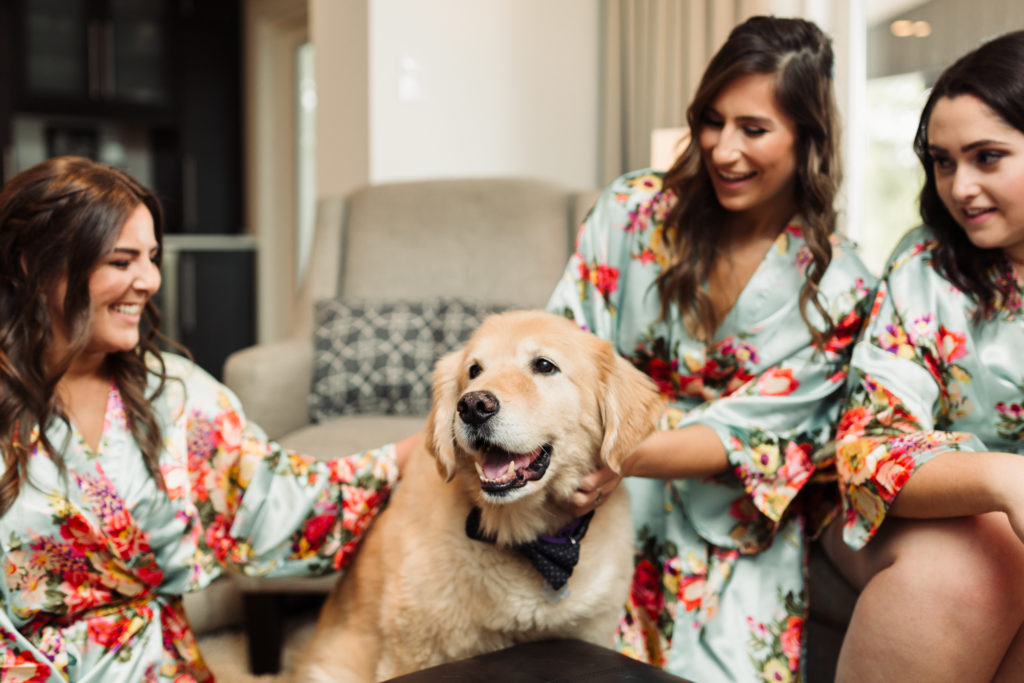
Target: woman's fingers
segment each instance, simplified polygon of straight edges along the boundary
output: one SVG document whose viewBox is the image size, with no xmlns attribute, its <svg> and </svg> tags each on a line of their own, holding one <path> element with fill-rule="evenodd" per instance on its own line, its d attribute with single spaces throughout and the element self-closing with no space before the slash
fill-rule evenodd
<svg viewBox="0 0 1024 683">
<path fill-rule="evenodd" d="M 598 507 L 609 498 L 621 482 L 621 477 L 609 468 L 605 467 L 587 475 L 582 479 L 579 487 L 570 498 L 568 509 L 576 516 L 582 516 Z"/>
</svg>

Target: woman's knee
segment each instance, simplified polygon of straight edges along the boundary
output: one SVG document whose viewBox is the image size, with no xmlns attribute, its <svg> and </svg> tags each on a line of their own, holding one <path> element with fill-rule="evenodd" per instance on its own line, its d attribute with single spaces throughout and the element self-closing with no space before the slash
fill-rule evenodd
<svg viewBox="0 0 1024 683">
<path fill-rule="evenodd" d="M 1024 546 L 1013 532 L 1005 516 L 998 512 L 978 516 L 940 520 L 896 519 L 886 535 L 874 539 L 882 544 L 875 553 L 876 574 L 884 569 L 888 580 L 904 587 L 908 595 L 933 596 L 946 602 L 951 610 L 970 609 L 985 612 L 999 611 L 1024 614 L 1024 582 L 1019 581 L 1024 572 Z"/>
<path fill-rule="evenodd" d="M 991 600 L 1006 607 L 1017 605 L 1024 611 L 1024 582 L 1019 581 L 1024 572 L 1024 548 L 1002 513 L 993 513 L 971 517 L 929 520 L 890 518 L 884 523 L 876 536 L 862 550 L 854 551 L 842 542 L 840 524 L 833 524 L 821 538 L 827 554 L 846 579 L 861 591 L 875 576 L 885 571 L 890 583 L 905 583 L 908 594 L 942 591 L 955 601 L 961 595 L 973 600 Z"/>
</svg>

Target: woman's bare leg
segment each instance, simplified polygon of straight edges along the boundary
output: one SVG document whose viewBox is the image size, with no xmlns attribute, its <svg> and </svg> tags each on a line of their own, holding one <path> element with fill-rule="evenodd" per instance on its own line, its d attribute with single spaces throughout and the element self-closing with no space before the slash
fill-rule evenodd
<svg viewBox="0 0 1024 683">
<path fill-rule="evenodd" d="M 839 524 L 834 524 L 824 538 L 826 551 L 848 580 L 862 590 L 844 640 L 837 668 L 837 681 L 891 681 L 896 673 L 901 680 L 942 681 L 992 681 L 1024 621 L 1024 548 L 1001 512 L 974 517 L 938 520 L 888 519 L 876 537 L 862 550 L 855 553 L 841 542 Z"/>
<path fill-rule="evenodd" d="M 1019 681 L 1024 674 L 1024 625 L 1018 631 L 1015 638 L 1007 652 L 993 681 L 996 683 L 1013 683 Z"/>
</svg>

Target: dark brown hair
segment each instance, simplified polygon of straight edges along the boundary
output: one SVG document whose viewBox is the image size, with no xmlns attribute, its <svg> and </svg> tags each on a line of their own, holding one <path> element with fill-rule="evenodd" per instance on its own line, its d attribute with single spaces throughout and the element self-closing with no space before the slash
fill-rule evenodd
<svg viewBox="0 0 1024 683">
<path fill-rule="evenodd" d="M 26 480 L 33 430 L 38 427 L 40 442 L 63 474 L 66 470 L 59 450 L 46 438 L 45 431 L 53 419 L 68 420 L 55 396 L 56 384 L 88 341 L 90 326 L 89 278 L 100 261 L 113 247 L 126 221 L 141 203 L 152 214 L 157 242 L 162 247 L 163 230 L 161 206 L 153 194 L 123 172 L 80 157 L 65 156 L 44 161 L 14 176 L 0 191 L 0 416 L 0 445 L 5 470 L 0 478 L 0 516 L 12 506 Z M 145 392 L 150 371 L 161 378 L 154 396 L 161 391 L 167 376 L 156 343 L 160 319 L 155 305 L 149 300 L 143 312 L 143 330 L 136 349 L 108 355 L 108 367 L 123 397 L 132 434 L 142 450 L 147 469 L 162 488 L 163 481 L 157 465 L 162 446 L 160 428 Z M 62 320 L 70 336 L 70 348 L 62 358 L 52 358 L 53 335 L 51 315 L 45 299 L 66 278 Z M 146 369 L 147 354 L 157 361 L 155 370 Z"/>
<path fill-rule="evenodd" d="M 991 273 L 994 268 L 1005 267 L 1007 257 L 1000 248 L 981 248 L 974 245 L 943 203 L 937 191 L 933 158 L 929 150 L 928 127 L 933 110 L 938 100 L 973 94 L 1009 125 L 1024 133 L 1024 31 L 1014 31 L 987 42 L 957 60 L 942 73 L 932 88 L 921 115 L 914 142 L 914 149 L 924 169 L 925 181 L 920 194 L 920 214 L 924 223 L 931 228 L 938 239 L 938 245 L 935 251 L 935 265 L 940 272 L 978 304 L 974 314 L 975 321 L 990 317 L 1002 294 L 992 285 Z"/>
<path fill-rule="evenodd" d="M 806 20 L 757 16 L 735 27 L 706 69 L 686 114 L 691 136 L 687 147 L 665 175 L 665 186 L 679 199 L 665 220 L 666 235 L 672 252 L 671 265 L 658 277 L 658 289 L 661 296 L 661 316 L 666 316 L 670 302 L 678 301 L 684 317 L 701 336 L 709 339 L 720 321 L 703 286 L 721 253 L 720 230 L 728 214 L 718 201 L 710 176 L 702 161 L 699 139 L 706 111 L 723 87 L 744 75 L 773 74 L 777 105 L 796 124 L 796 203 L 805 221 L 804 234 L 811 258 L 800 294 L 800 313 L 820 349 L 833 329 L 832 321 L 817 297 L 818 285 L 832 258 L 830 236 L 835 230 L 834 200 L 841 180 L 839 153 L 839 122 L 832 85 L 833 54 L 830 39 L 814 24 Z M 807 317 L 807 303 L 811 301 L 827 325 L 824 332 L 817 330 Z"/>
</svg>

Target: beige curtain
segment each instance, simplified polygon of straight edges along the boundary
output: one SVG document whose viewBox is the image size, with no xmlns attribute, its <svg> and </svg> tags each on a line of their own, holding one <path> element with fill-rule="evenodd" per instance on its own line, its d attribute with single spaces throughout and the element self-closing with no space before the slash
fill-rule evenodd
<svg viewBox="0 0 1024 683">
<path fill-rule="evenodd" d="M 724 41 L 734 25 L 753 15 L 767 12 L 769 0 L 603 0 L 603 36 L 601 150 L 600 180 L 606 183 L 627 170 L 645 167 L 651 162 L 651 130 L 685 125 L 685 109 L 707 62 Z"/>
</svg>

